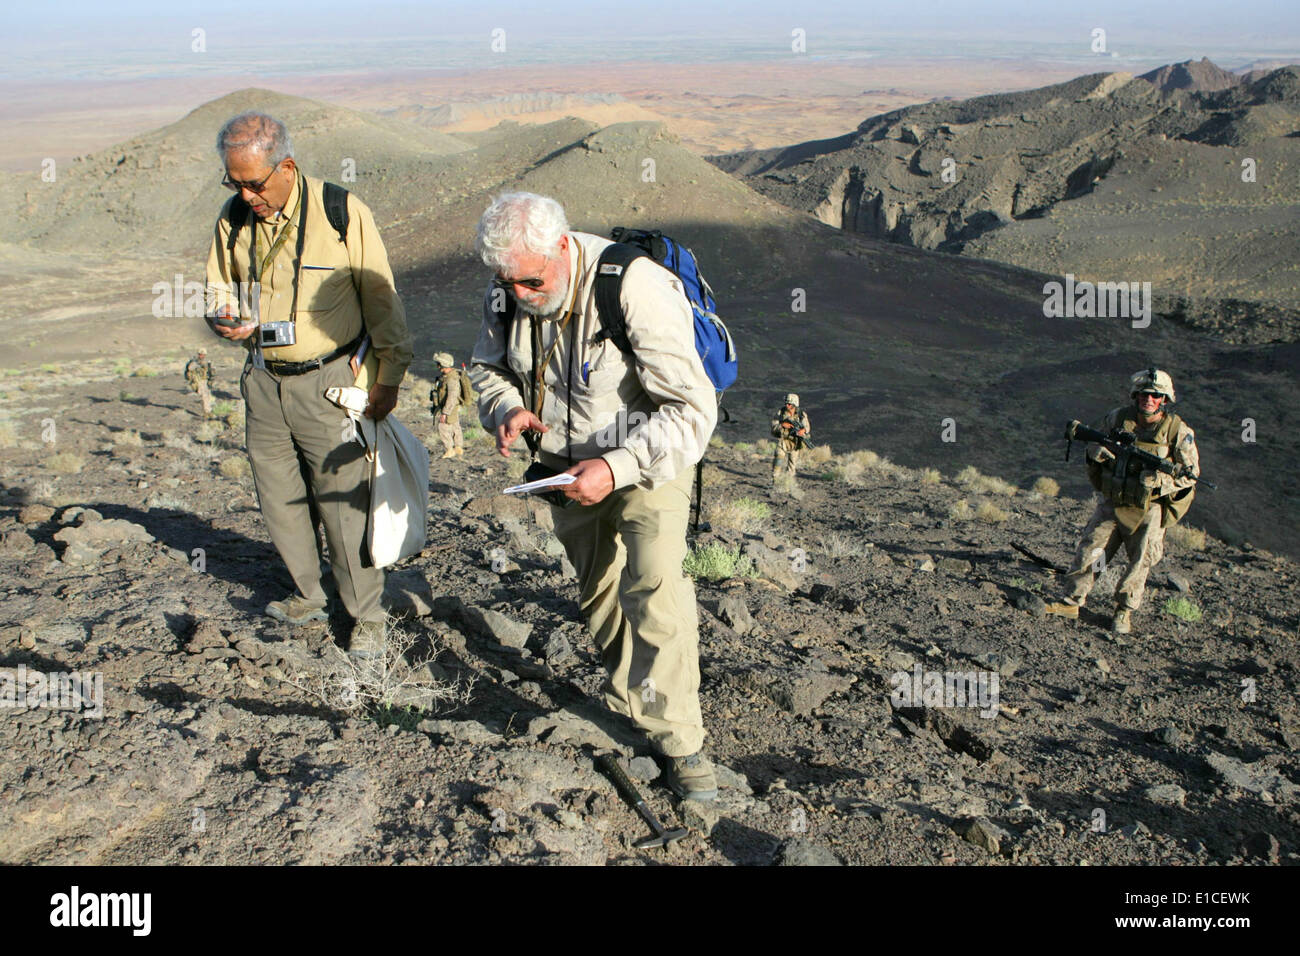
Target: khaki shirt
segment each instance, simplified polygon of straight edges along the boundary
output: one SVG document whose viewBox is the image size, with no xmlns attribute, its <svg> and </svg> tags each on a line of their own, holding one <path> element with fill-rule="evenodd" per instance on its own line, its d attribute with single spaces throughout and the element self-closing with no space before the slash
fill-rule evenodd
<svg viewBox="0 0 1300 956">
<path fill-rule="evenodd" d="M 435 388 L 435 403 L 438 407 L 436 413 L 450 417 L 459 415 L 461 396 L 461 379 L 458 371 L 454 368 L 448 372 L 440 372 L 440 379 L 438 384 Z"/>
<path fill-rule="evenodd" d="M 794 449 L 800 449 L 811 435 L 811 428 L 808 416 L 806 412 L 799 410 L 799 421 L 796 428 L 789 430 L 781 428 L 782 421 L 794 421 L 786 417 L 784 405 L 771 422 L 772 435 L 780 440 L 781 445 Z M 806 433 L 802 436 L 795 434 L 801 427 Z"/>
<path fill-rule="evenodd" d="M 295 184 L 277 221 L 255 220 L 252 229 L 246 224 L 239 230 L 232 256 L 226 249 L 231 227 L 227 216 L 233 197 L 223 207 L 216 224 L 207 262 L 206 310 L 210 316 L 226 306 L 246 320 L 252 317 L 241 307 L 236 284 L 248 279 L 253 229 L 258 231 L 258 255 L 264 258 L 283 229 L 288 232 L 273 261 L 262 270 L 259 307 L 262 322 L 290 320 L 298 221 L 297 205 L 302 181 L 307 183 L 308 200 L 306 236 L 300 270 L 295 345 L 264 349 L 267 360 L 303 362 L 325 355 L 355 339 L 365 329 L 371 336 L 371 354 L 378 360 L 366 363 L 379 384 L 399 386 L 414 356 L 404 310 L 397 293 L 385 249 L 369 208 L 353 194 L 348 195 L 349 222 L 346 245 L 340 241 L 324 210 L 322 180 L 302 175 Z M 363 388 L 371 383 L 358 381 Z"/>
<path fill-rule="evenodd" d="M 627 334 L 635 354 L 623 354 L 609 338 L 595 341 L 601 327 L 593 289 L 598 257 L 610 241 L 589 233 L 569 232 L 569 260 L 572 279 L 567 300 L 555 315 L 536 320 L 541 334 L 540 361 L 555 340 L 559 322 L 572 301 L 575 314 L 542 374 L 547 385 L 540 417 L 550 430 L 541 435 L 540 458 L 551 467 L 566 468 L 569 462 L 601 457 L 610 465 L 616 489 L 636 484 L 648 490 L 670 481 L 701 459 L 718 418 L 716 394 L 695 349 L 693 314 L 677 277 L 650 259 L 640 258 L 627 267 L 621 287 Z M 496 286 L 489 285 L 484 304 L 484 320 L 473 354 L 471 380 L 477 392 L 480 422 L 492 433 L 512 410 L 527 406 L 532 367 L 531 316 L 519 309 L 511 325 L 508 340 L 491 305 Z M 575 271 L 580 251 L 583 270 Z M 566 432 L 570 413 L 573 431 Z"/>
<path fill-rule="evenodd" d="M 1200 476 L 1199 455 L 1193 430 L 1180 417 L 1177 432 L 1171 436 L 1168 444 L 1162 445 L 1153 452 L 1160 457 L 1172 459 L 1176 464 L 1190 466 L 1193 475 Z M 1130 426 L 1139 442 L 1150 442 L 1157 438 L 1170 413 L 1166 410 L 1160 420 L 1151 425 L 1143 425 L 1133 406 L 1129 405 L 1114 409 L 1108 413 L 1099 430 L 1109 434 L 1115 427 Z M 1195 487 L 1196 481 L 1192 478 L 1175 478 L 1162 472 L 1156 472 L 1154 478 L 1156 483 L 1155 497 L 1163 497 L 1185 488 Z M 1089 444 L 1087 449 L 1095 455 L 1095 450 L 1101 446 Z"/>
</svg>

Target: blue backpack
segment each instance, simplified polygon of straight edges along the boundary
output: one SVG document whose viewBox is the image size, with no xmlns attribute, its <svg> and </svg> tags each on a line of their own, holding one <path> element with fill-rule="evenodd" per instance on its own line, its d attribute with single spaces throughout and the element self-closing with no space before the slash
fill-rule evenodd
<svg viewBox="0 0 1300 956">
<path fill-rule="evenodd" d="M 629 264 L 642 256 L 649 257 L 672 272 L 680 280 L 693 312 L 695 345 L 705 371 L 719 394 L 735 382 L 738 374 L 738 358 L 732 337 L 716 313 L 716 305 L 711 289 L 699 270 L 697 261 L 690 249 L 657 230 L 649 231 L 617 227 L 610 232 L 615 245 L 608 246 L 600 256 L 594 292 L 603 332 L 623 353 L 632 353 L 633 349 L 626 332 L 625 317 L 620 300 L 620 292 L 624 271 Z"/>
</svg>

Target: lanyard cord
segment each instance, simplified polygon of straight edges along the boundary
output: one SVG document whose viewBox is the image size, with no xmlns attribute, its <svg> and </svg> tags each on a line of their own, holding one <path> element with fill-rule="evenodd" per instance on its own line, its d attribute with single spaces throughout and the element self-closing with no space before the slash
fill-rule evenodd
<svg viewBox="0 0 1300 956">
<path fill-rule="evenodd" d="M 295 210 L 299 215 L 292 278 L 291 317 L 290 321 L 296 322 L 296 309 L 299 287 L 299 277 L 305 242 L 305 230 L 307 207 L 305 178 L 300 177 L 298 202 Z M 266 256 L 258 268 L 257 243 L 258 235 L 256 221 L 252 225 L 252 232 L 250 244 L 250 266 L 251 282 L 259 283 L 261 273 L 280 250 L 287 235 L 287 225 L 272 244 Z M 290 213 L 288 219 L 292 219 L 294 213 Z"/>
<path fill-rule="evenodd" d="M 578 288 L 573 285 L 575 278 L 582 275 L 583 261 L 582 247 L 578 244 L 575 266 L 570 275 L 572 298 L 564 316 L 560 323 L 553 341 L 540 365 L 534 360 L 531 388 L 532 411 L 540 419 L 546 390 L 545 371 L 563 337 L 564 331 L 572 319 L 578 296 Z M 566 403 L 566 456 L 572 465 L 571 443 L 572 425 L 572 366 L 576 342 L 576 326 L 575 322 L 570 330 L 570 351 L 568 357 L 566 388 L 570 391 Z M 534 358 L 541 349 L 540 325 L 538 317 L 530 314 L 530 340 L 531 352 Z"/>
</svg>

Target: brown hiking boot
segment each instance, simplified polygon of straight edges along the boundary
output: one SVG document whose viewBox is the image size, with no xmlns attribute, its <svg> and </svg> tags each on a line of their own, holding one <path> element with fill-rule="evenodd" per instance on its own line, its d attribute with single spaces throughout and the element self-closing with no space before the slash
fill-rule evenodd
<svg viewBox="0 0 1300 956">
<path fill-rule="evenodd" d="M 313 621 L 327 621 L 327 615 L 323 609 L 310 604 L 304 599 L 295 594 L 281 601 L 273 601 L 268 604 L 265 610 L 266 614 L 276 620 L 292 625 L 301 625 Z"/>
<path fill-rule="evenodd" d="M 382 621 L 358 621 L 353 628 L 348 651 L 349 656 L 359 661 L 381 661 L 387 648 L 386 622 Z"/>
<path fill-rule="evenodd" d="M 456 452 L 453 450 L 446 450 L 440 457 L 440 459 L 450 459 L 456 457 Z"/>
<path fill-rule="evenodd" d="M 1129 608 L 1121 607 L 1116 610 L 1112 623 L 1111 631 L 1116 634 L 1129 634 L 1131 631 L 1131 611 Z"/>
<path fill-rule="evenodd" d="M 685 757 L 670 757 L 666 759 L 666 781 L 671 790 L 683 799 L 699 801 L 711 801 L 717 798 L 717 781 L 712 765 L 701 751 Z"/>
</svg>

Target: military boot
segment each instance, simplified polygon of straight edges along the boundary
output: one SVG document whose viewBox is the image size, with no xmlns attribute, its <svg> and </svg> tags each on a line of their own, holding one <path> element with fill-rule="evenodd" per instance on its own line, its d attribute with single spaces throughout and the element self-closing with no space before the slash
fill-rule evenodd
<svg viewBox="0 0 1300 956">
<path fill-rule="evenodd" d="M 1112 623 L 1111 629 L 1114 634 L 1127 634 L 1131 632 L 1131 609 L 1122 606 L 1117 608 Z"/>
<path fill-rule="evenodd" d="M 440 459 L 450 459 L 456 457 L 456 453 L 454 449 L 447 449 L 440 457 Z"/>
</svg>

